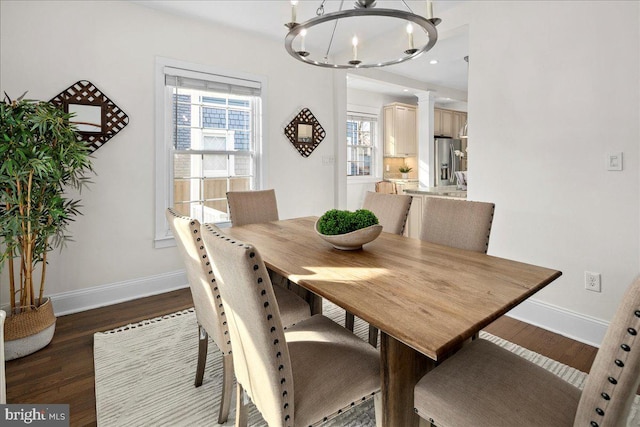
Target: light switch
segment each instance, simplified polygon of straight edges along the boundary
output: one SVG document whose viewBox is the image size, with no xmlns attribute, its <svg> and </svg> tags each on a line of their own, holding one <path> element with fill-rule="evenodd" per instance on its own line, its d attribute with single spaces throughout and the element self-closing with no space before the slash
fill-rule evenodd
<svg viewBox="0 0 640 427">
<path fill-rule="evenodd" d="M 622 171 L 623 167 L 622 163 L 623 161 L 623 153 L 621 152 L 616 152 L 614 153 L 609 153 L 607 156 L 607 170 L 612 171 Z"/>
</svg>

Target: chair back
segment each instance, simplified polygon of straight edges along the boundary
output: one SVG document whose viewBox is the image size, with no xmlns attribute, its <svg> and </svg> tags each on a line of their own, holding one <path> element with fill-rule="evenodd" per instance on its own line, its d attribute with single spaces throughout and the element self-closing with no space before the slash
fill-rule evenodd
<svg viewBox="0 0 640 427">
<path fill-rule="evenodd" d="M 386 181 L 380 181 L 375 183 L 375 191 L 380 193 L 391 194 L 397 194 L 397 191 L 396 186 L 394 182 Z"/>
<path fill-rule="evenodd" d="M 223 354 L 229 354 L 231 350 L 225 316 L 218 288 L 210 261 L 202 240 L 199 221 L 180 215 L 169 207 L 166 211 L 166 216 L 172 231 L 185 266 L 194 305 L 197 321 L 214 341 Z"/>
<path fill-rule="evenodd" d="M 367 192 L 365 198 L 363 205 L 363 209 L 367 209 L 373 212 L 379 220 L 379 224 L 383 226 L 383 231 L 400 235 L 403 233 L 405 227 L 412 201 L 412 197 L 408 195 L 388 194 L 381 193 Z"/>
<path fill-rule="evenodd" d="M 233 226 L 238 226 L 255 223 L 260 223 L 279 220 L 275 191 L 272 189 L 268 190 L 248 191 L 231 191 L 227 193 L 227 197 L 231 221 Z"/>
<path fill-rule="evenodd" d="M 232 353 L 236 379 L 247 392 L 269 426 L 294 425 L 294 400 L 293 379 L 289 353 L 278 307 L 268 272 L 257 249 L 251 245 L 229 238 L 208 224 L 203 227 L 204 242 L 207 250 L 212 255 L 214 270 L 225 308 L 232 346 Z"/>
<path fill-rule="evenodd" d="M 491 203 L 451 199 L 435 197 L 426 197 L 423 206 L 422 228 L 420 238 L 425 241 L 461 249 L 470 250 L 483 253 L 487 252 L 495 205 Z"/>
<path fill-rule="evenodd" d="M 638 335 L 640 328 L 640 278 L 637 278 L 625 293 L 619 306 L 609 326 L 592 366 L 578 405 L 574 426 L 625 426 L 631 406 L 640 382 L 640 339 Z"/>
</svg>

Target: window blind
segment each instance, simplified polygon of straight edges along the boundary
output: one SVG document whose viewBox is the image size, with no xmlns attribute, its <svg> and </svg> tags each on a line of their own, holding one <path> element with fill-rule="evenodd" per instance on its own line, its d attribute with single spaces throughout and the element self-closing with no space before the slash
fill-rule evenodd
<svg viewBox="0 0 640 427">
<path fill-rule="evenodd" d="M 234 78 L 226 76 L 196 72 L 169 67 L 165 67 L 164 71 L 165 75 L 165 85 L 168 86 L 216 92 L 226 94 L 245 96 L 260 96 L 261 92 L 261 83 L 253 80 Z"/>
</svg>

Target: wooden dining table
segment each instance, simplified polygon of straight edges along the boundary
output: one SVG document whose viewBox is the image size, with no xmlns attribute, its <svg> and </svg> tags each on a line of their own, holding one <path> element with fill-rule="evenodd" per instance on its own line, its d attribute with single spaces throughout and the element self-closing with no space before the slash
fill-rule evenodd
<svg viewBox="0 0 640 427">
<path fill-rule="evenodd" d="M 384 427 L 418 426 L 419 420 L 413 409 L 413 389 L 418 380 L 427 372 L 456 351 L 482 329 L 560 276 L 560 271 L 470 251 L 462 250 L 384 232 L 375 240 L 354 251 L 337 250 L 317 235 L 314 225 L 317 217 L 306 217 L 229 228 L 224 230 L 225 234 L 253 245 L 259 250 L 267 267 L 302 287 L 356 315 L 380 330 L 382 414 Z"/>
</svg>

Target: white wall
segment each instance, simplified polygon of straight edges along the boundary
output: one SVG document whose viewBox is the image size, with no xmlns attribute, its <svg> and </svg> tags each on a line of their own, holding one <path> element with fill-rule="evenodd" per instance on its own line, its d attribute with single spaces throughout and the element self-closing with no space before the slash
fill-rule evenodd
<svg viewBox="0 0 640 427">
<path fill-rule="evenodd" d="M 280 42 L 266 40 L 232 29 L 169 15 L 128 2 L 28 1 L 2 1 L 0 5 L 0 91 L 16 97 L 28 89 L 31 98 L 48 100 L 78 80 L 90 80 L 130 116 L 130 122 L 126 128 L 95 153 L 94 167 L 97 173 L 89 190 L 82 194 L 83 214 L 70 228 L 74 239 L 62 253 L 51 253 L 46 294 L 50 295 L 166 274 L 183 268 L 175 248 L 153 249 L 154 211 L 154 60 L 159 56 L 247 73 L 266 75 L 268 80 L 265 132 L 268 186 L 276 189 L 282 218 L 316 214 L 334 206 L 334 164 L 322 164 L 322 156 L 334 156 L 335 137 L 332 72 L 302 64 L 289 57 Z M 309 158 L 302 158 L 284 136 L 283 128 L 303 107 L 309 107 L 327 132 L 327 137 Z M 6 304 L 9 296 L 3 279 L 2 302 Z"/>
<path fill-rule="evenodd" d="M 488 253 L 562 270 L 563 276 L 533 298 L 594 319 L 610 320 L 623 292 L 639 272 L 640 250 L 639 170 L 640 118 L 640 2 L 604 1 L 541 2 L 537 1 L 474 2 L 470 31 L 469 113 L 470 171 L 469 199 L 494 201 L 497 207 Z M 607 152 L 624 151 L 624 171 L 610 173 L 604 169 Z M 584 290 L 584 270 L 602 273 L 602 294 Z"/>
</svg>

